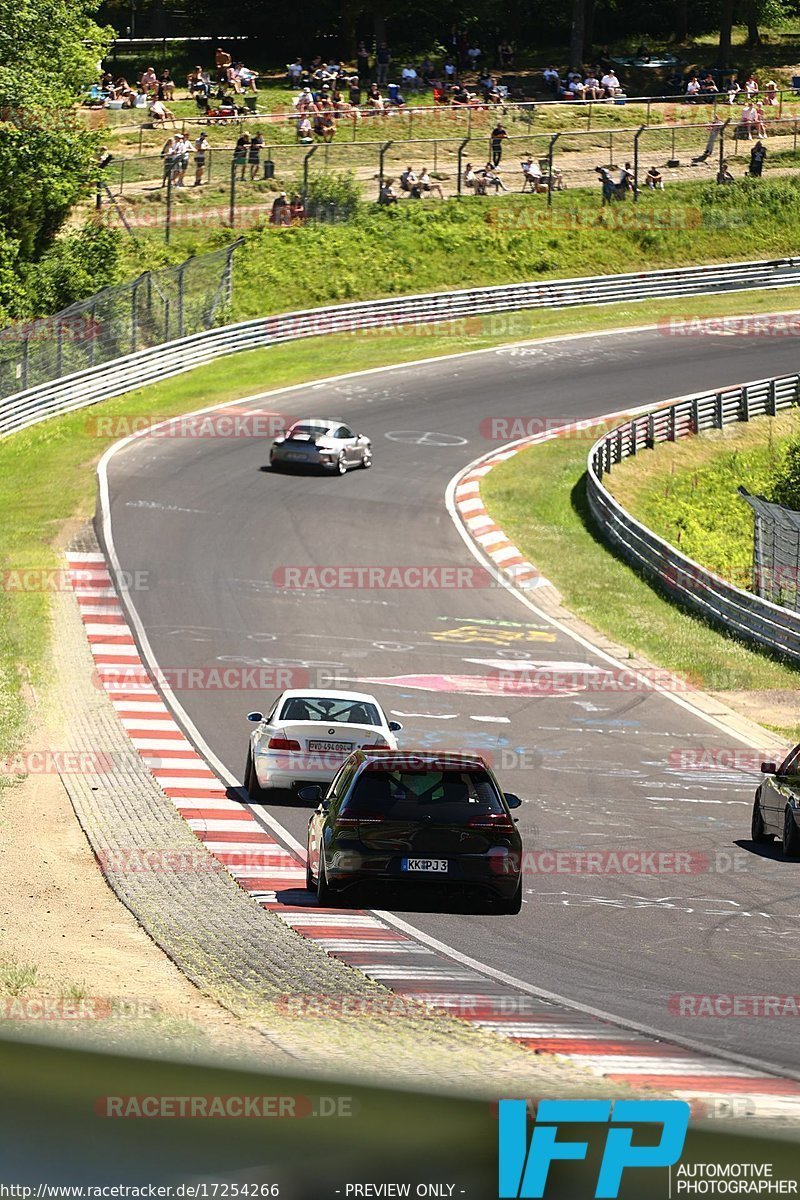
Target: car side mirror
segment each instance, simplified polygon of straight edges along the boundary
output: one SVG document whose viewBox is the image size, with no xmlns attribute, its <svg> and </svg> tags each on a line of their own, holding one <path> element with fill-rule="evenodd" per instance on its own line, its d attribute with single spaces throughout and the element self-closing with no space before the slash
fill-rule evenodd
<svg viewBox="0 0 800 1200">
<path fill-rule="evenodd" d="M 298 790 L 298 798 L 304 802 L 312 803 L 317 803 L 321 800 L 322 792 L 320 785 L 313 784 L 305 786 Z"/>
<path fill-rule="evenodd" d="M 402 730 L 403 726 L 400 722 L 396 721 L 389 721 L 388 726 L 389 730 L 393 732 L 398 732 Z"/>
<path fill-rule="evenodd" d="M 760 769 L 761 773 L 768 774 L 777 774 L 777 763 L 770 761 L 760 763 Z"/>
<path fill-rule="evenodd" d="M 263 713 L 258 711 L 254 711 L 247 714 L 247 720 L 251 722 L 260 723 L 264 718 Z"/>
<path fill-rule="evenodd" d="M 509 809 L 516 809 L 522 805 L 522 801 L 515 793 L 505 792 L 504 796 Z"/>
</svg>

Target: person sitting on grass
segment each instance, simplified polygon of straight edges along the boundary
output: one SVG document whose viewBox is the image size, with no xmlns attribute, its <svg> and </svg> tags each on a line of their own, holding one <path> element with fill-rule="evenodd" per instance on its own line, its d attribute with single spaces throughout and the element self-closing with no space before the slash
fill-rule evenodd
<svg viewBox="0 0 800 1200">
<path fill-rule="evenodd" d="M 426 167 L 423 167 L 421 174 L 418 181 L 418 186 L 421 194 L 426 192 L 432 194 L 437 193 L 440 199 L 444 200 L 443 192 L 440 185 L 432 181 L 429 173 Z"/>
<path fill-rule="evenodd" d="M 765 100 L 768 106 L 778 106 L 778 91 L 777 84 L 771 79 L 767 84 L 765 90 Z"/>
<path fill-rule="evenodd" d="M 158 78 L 153 67 L 149 66 L 142 75 L 140 79 L 140 86 L 143 93 L 149 95 L 156 95 L 158 84 Z"/>
<path fill-rule="evenodd" d="M 645 183 L 648 188 L 663 190 L 664 186 L 662 174 L 655 165 L 650 167 L 645 176 Z"/>
<path fill-rule="evenodd" d="M 400 176 L 400 182 L 402 190 L 409 193 L 410 198 L 420 198 L 420 192 L 418 179 L 412 167 L 409 164 Z"/>
<path fill-rule="evenodd" d="M 292 194 L 289 210 L 290 221 L 293 225 L 304 224 L 307 214 L 302 198 L 298 193 Z"/>
<path fill-rule="evenodd" d="M 721 165 L 716 177 L 717 184 L 726 184 L 734 182 L 734 178 L 729 168 L 729 164 L 727 160 L 724 160 Z"/>
<path fill-rule="evenodd" d="M 150 104 L 149 111 L 149 115 L 157 122 L 163 125 L 167 121 L 172 121 L 174 124 L 175 118 L 174 113 L 165 106 L 162 100 L 156 99 Z"/>
<path fill-rule="evenodd" d="M 382 112 L 385 106 L 385 102 L 377 83 L 371 83 L 368 89 L 365 102 L 367 107 L 374 112 Z"/>
<path fill-rule="evenodd" d="M 728 103 L 732 106 L 736 101 L 742 89 L 737 78 L 733 76 L 729 81 L 727 87 Z"/>
<path fill-rule="evenodd" d="M 193 96 L 200 95 L 206 98 L 210 96 L 211 85 L 208 75 L 203 71 L 201 66 L 197 65 L 187 76 L 187 84 L 190 100 Z"/>
<path fill-rule="evenodd" d="M 603 98 L 604 92 L 599 80 L 593 72 L 589 71 L 584 81 L 584 90 L 583 95 L 586 100 L 599 100 Z"/>
<path fill-rule="evenodd" d="M 380 189 L 378 200 L 379 205 L 388 206 L 398 203 L 398 198 L 393 187 L 394 178 L 387 178 L 383 183 Z"/>
<path fill-rule="evenodd" d="M 157 87 L 157 97 L 162 100 L 167 101 L 173 101 L 175 85 L 171 77 L 168 69 L 164 69 L 161 74 Z"/>
<path fill-rule="evenodd" d="M 283 191 L 278 193 L 273 203 L 269 219 L 269 223 L 278 226 L 284 226 L 289 224 L 291 218 L 290 213 L 290 206 L 286 192 Z"/>
</svg>

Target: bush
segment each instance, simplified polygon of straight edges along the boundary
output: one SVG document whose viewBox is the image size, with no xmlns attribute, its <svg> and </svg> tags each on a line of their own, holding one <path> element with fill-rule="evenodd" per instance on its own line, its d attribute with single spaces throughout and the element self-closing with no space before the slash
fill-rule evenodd
<svg viewBox="0 0 800 1200">
<path fill-rule="evenodd" d="M 786 448 L 776 469 L 769 497 L 773 502 L 796 511 L 800 511 L 800 440 L 792 443 Z"/>
<path fill-rule="evenodd" d="M 309 216 L 322 219 L 347 220 L 356 215 L 361 203 L 361 189 L 353 173 L 327 173 L 318 175 L 310 176 L 306 198 L 306 206 Z M 292 191 L 302 194 L 303 182 L 301 177 L 293 186 Z"/>
</svg>

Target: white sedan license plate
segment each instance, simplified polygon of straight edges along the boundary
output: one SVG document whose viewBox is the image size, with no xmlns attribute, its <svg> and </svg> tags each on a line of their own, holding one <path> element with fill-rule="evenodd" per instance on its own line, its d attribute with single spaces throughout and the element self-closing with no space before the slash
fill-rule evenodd
<svg viewBox="0 0 800 1200">
<path fill-rule="evenodd" d="M 446 873 L 448 870 L 448 860 L 442 859 L 410 858 L 406 858 L 402 860 L 402 866 L 403 870 L 413 872 L 438 873 Z"/>
<path fill-rule="evenodd" d="M 352 749 L 352 744 L 348 743 L 322 740 L 309 740 L 308 747 L 310 751 L 325 752 L 329 752 L 349 754 Z"/>
</svg>

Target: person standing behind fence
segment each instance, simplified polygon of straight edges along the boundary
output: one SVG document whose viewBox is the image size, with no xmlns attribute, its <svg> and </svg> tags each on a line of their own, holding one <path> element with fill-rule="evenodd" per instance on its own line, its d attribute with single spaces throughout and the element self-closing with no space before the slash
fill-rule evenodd
<svg viewBox="0 0 800 1200">
<path fill-rule="evenodd" d="M 751 150 L 750 156 L 749 176 L 757 178 L 761 178 L 763 166 L 767 155 L 767 149 L 759 139 Z"/>
<path fill-rule="evenodd" d="M 175 151 L 175 156 L 173 170 L 173 181 L 175 185 L 181 187 L 185 186 L 184 177 L 189 164 L 190 148 L 190 143 L 185 134 L 179 134 L 176 140 Z"/>
<path fill-rule="evenodd" d="M 505 127 L 499 122 L 492 130 L 490 135 L 491 153 L 492 164 L 496 167 L 499 165 L 502 158 L 502 148 L 503 140 L 508 136 Z"/>
<path fill-rule="evenodd" d="M 237 169 L 241 169 L 240 179 L 244 182 L 249 149 L 250 139 L 248 133 L 243 133 L 237 140 L 233 155 L 233 166 L 232 168 L 235 175 Z"/>
<path fill-rule="evenodd" d="M 710 156 L 712 152 L 725 123 L 720 116 L 716 116 L 708 126 L 709 132 L 706 146 L 702 154 L 697 156 L 692 159 L 692 164 L 698 164 L 707 160 Z"/>
<path fill-rule="evenodd" d="M 265 143 L 263 136 L 260 130 L 256 130 L 250 141 L 248 156 L 248 160 L 250 168 L 250 180 L 254 181 L 260 169 L 260 155 Z"/>
<path fill-rule="evenodd" d="M 205 132 L 201 132 L 194 144 L 195 150 L 195 173 L 194 186 L 201 186 L 203 182 L 203 177 L 205 169 L 207 153 L 210 147 L 208 139 Z"/>
<path fill-rule="evenodd" d="M 173 134 L 162 147 L 161 154 L 163 164 L 162 171 L 162 177 L 161 188 L 165 187 L 173 175 L 176 153 L 177 137 Z"/>
<path fill-rule="evenodd" d="M 386 85 L 388 81 L 389 66 L 391 61 L 391 56 L 387 45 L 384 41 L 378 48 L 376 56 L 376 82 L 380 85 Z"/>
</svg>

